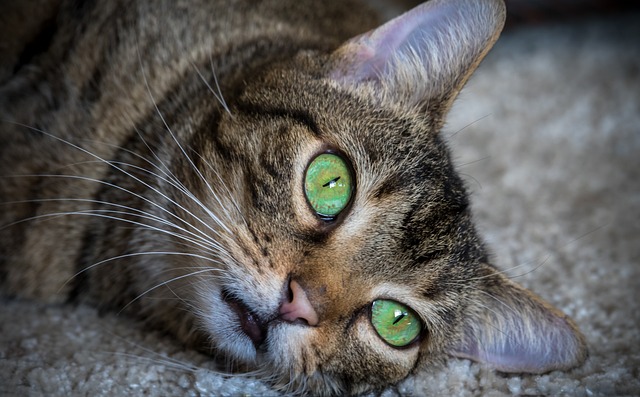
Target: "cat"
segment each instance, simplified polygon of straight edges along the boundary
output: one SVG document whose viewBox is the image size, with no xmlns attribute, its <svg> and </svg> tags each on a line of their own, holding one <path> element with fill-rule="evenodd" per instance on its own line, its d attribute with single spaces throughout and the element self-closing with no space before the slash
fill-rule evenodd
<svg viewBox="0 0 640 397">
<path fill-rule="evenodd" d="M 121 1 L 55 1 L 27 22 L 12 24 L 0 74 L 0 203 L 0 282 L 4 296 L 53 302 L 78 302 L 132 314 L 151 327 L 168 331 L 180 341 L 266 378 L 276 389 L 294 394 L 339 395 L 378 391 L 450 356 L 483 362 L 499 371 L 540 373 L 577 367 L 587 357 L 586 341 L 571 319 L 533 293 L 510 281 L 492 265 L 488 252 L 474 226 L 468 196 L 439 132 L 455 97 L 499 36 L 506 15 L 502 0 L 431 0 L 380 26 L 374 12 L 356 1 L 319 2 L 302 0 L 153 2 Z"/>
</svg>

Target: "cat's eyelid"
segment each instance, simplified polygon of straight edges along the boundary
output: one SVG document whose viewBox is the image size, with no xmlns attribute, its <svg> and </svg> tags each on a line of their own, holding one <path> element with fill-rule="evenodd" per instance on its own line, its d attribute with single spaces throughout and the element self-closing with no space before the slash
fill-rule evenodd
<svg viewBox="0 0 640 397">
<path fill-rule="evenodd" d="M 425 298 L 409 293 L 413 289 L 405 285 L 392 283 L 385 283 L 373 288 L 370 301 L 385 299 L 395 301 L 404 305 L 410 308 L 424 320 L 425 320 L 425 314 L 427 314 L 434 311 L 427 301 L 426 303 Z"/>
</svg>

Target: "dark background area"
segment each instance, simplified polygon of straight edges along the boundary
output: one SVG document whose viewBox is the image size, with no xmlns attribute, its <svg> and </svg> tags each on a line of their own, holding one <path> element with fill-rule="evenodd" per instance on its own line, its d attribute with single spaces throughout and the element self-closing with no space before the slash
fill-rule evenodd
<svg viewBox="0 0 640 397">
<path fill-rule="evenodd" d="M 587 17 L 602 16 L 609 14 L 622 13 L 634 11 L 640 11 L 640 1 L 636 0 L 505 0 L 507 7 L 507 17 L 506 28 L 508 29 L 523 25 L 530 25 L 559 22 Z M 418 5 L 424 2 L 424 0 L 395 0 L 404 9 L 409 9 Z"/>
<path fill-rule="evenodd" d="M 640 2 L 633 0 L 559 0 L 555 1 L 551 0 L 506 0 L 507 12 L 508 13 L 506 27 L 511 28 L 525 24 L 539 24 L 563 20 L 626 12 L 640 10 Z"/>
</svg>

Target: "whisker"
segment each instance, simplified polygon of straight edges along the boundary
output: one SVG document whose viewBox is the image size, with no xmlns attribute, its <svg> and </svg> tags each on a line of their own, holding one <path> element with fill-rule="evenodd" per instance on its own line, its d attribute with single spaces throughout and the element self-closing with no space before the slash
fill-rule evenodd
<svg viewBox="0 0 640 397">
<path fill-rule="evenodd" d="M 216 93 L 204 76 L 202 74 L 195 63 L 191 60 L 191 64 L 201 79 L 210 91 L 222 106 L 229 115 L 232 115 L 225 101 L 220 92 L 220 88 L 218 84 L 217 78 L 213 69 L 213 64 L 211 65 L 214 78 L 216 86 L 218 90 L 218 93 Z"/>
<path fill-rule="evenodd" d="M 190 372 L 194 372 L 200 369 L 199 368 L 186 362 L 182 362 L 164 355 L 157 354 L 158 358 L 148 357 L 131 353 L 128 353 L 115 351 L 113 352 L 104 352 L 104 354 L 108 354 L 118 356 L 125 358 L 135 359 L 136 361 L 143 362 L 147 362 L 155 364 L 161 364 L 167 368 L 170 369 L 180 370 Z M 151 352 L 151 350 L 144 348 L 145 352 Z M 142 348 L 139 345 L 138 348 Z"/>
<path fill-rule="evenodd" d="M 143 352 L 151 355 L 153 357 L 147 357 L 140 355 L 115 351 L 102 351 L 101 354 L 115 355 L 153 363 L 160 363 L 167 366 L 167 368 L 190 372 L 194 372 L 200 369 L 196 366 L 187 362 L 184 362 L 174 358 L 169 357 L 160 353 L 155 350 L 145 347 L 138 343 L 133 342 L 128 338 L 124 338 L 119 335 L 107 331 L 114 338 L 118 338 L 127 344 Z"/>
<path fill-rule="evenodd" d="M 217 90 L 218 90 L 219 98 L 222 100 L 223 106 L 229 115 L 229 116 L 233 117 L 233 116 L 227 105 L 226 100 L 225 100 L 220 86 L 219 83 L 213 62 L 213 57 L 211 53 L 210 52 L 209 57 L 209 58 L 211 70 Z"/>
<path fill-rule="evenodd" d="M 481 162 L 489 159 L 493 156 L 490 155 L 487 155 L 487 156 L 474 160 L 459 164 L 459 167 L 463 167 Z"/>
<path fill-rule="evenodd" d="M 166 178 L 152 172 L 145 168 L 122 162 L 117 164 L 126 165 L 150 174 L 174 187 L 202 208 L 207 209 L 202 202 L 193 195 L 168 168 L 162 161 L 152 148 L 148 144 L 136 126 L 136 130 L 140 138 L 159 163 L 163 164 L 162 168 L 139 154 L 126 149 L 121 148 L 119 149 L 139 158 L 161 172 Z M 193 151 L 216 177 L 220 183 L 229 200 L 236 210 L 238 215 L 242 221 L 246 224 L 246 220 L 226 184 L 222 179 L 219 173 L 202 155 L 195 151 Z M 220 209 L 225 213 L 227 219 L 231 219 L 226 205 L 220 199 L 219 195 L 212 191 L 210 191 L 218 204 Z M 234 258 L 227 254 L 227 259 L 234 263 L 237 263 Z M 219 218 L 217 223 L 223 225 Z M 228 237 L 225 235 L 219 235 L 219 237 Z M 193 228 L 202 233 L 197 227 Z M 109 145 L 118 148 L 116 145 Z M 187 222 L 191 226 L 193 226 Z"/>
<path fill-rule="evenodd" d="M 204 269 L 183 275 L 177 276 L 168 280 L 158 284 L 146 290 L 134 298 L 128 303 L 123 307 L 121 309 L 118 313 L 120 313 L 125 310 L 131 305 L 140 299 L 145 295 L 167 284 L 184 279 L 185 278 L 204 273 L 215 271 L 219 271 L 221 269 L 209 268 Z"/>
<path fill-rule="evenodd" d="M 522 264 L 514 266 L 504 270 L 498 269 L 494 269 L 498 274 L 502 274 L 511 278 L 517 278 L 525 276 L 532 273 L 536 271 L 546 264 L 547 264 L 551 257 L 551 254 L 547 254 L 545 258 L 539 261 L 539 263 L 529 270 L 523 273 L 515 274 L 509 274 L 506 272 L 510 272 L 521 267 L 530 266 L 527 264 Z M 579 236 L 556 246 L 558 249 L 565 248 L 575 243 L 592 234 L 597 232 L 603 228 L 607 226 L 607 224 L 603 224 L 603 225 L 596 227 L 589 231 Z M 491 274 L 483 276 L 475 277 L 469 280 L 480 280 L 494 276 Z"/>
<path fill-rule="evenodd" d="M 106 143 L 102 144 L 122 150 L 140 159 L 159 171 L 162 175 L 156 173 L 148 169 L 125 162 L 115 161 L 111 161 L 111 164 L 119 165 L 125 167 L 129 167 L 148 174 L 166 183 L 175 188 L 201 208 L 208 212 L 207 207 L 184 186 L 177 177 L 164 166 L 164 170 L 146 158 L 135 152 L 122 148 L 117 145 L 113 145 Z M 213 172 L 226 192 L 231 202 L 246 225 L 246 221 L 231 194 L 228 188 L 217 171 L 211 165 L 211 164 L 198 153 L 194 151 L 194 154 L 198 156 L 202 161 L 206 163 L 211 172 Z M 226 206 L 222 202 L 217 194 L 211 191 L 211 193 L 221 210 L 223 210 L 227 216 L 227 219 L 230 219 Z M 162 162 L 152 149 L 148 145 L 142 136 L 138 133 L 147 147 L 158 161 Z M 224 222 L 216 216 L 217 224 L 224 225 Z M 200 229 L 190 224 L 189 225 L 201 233 Z M 82 162 L 86 164 L 91 162 Z M 101 162 L 96 160 L 95 162 Z"/>
<path fill-rule="evenodd" d="M 12 122 L 12 123 L 41 133 L 66 144 L 110 166 L 159 195 L 197 220 L 208 229 L 217 236 L 221 236 L 219 232 L 196 216 L 183 206 L 175 201 L 159 190 L 121 168 L 93 153 L 79 146 L 40 129 L 20 123 Z M 98 183 L 121 190 L 150 204 L 173 216 L 177 216 L 175 214 L 156 203 L 144 197 L 129 190 L 108 182 L 86 177 L 70 175 L 36 175 L 40 177 L 61 177 L 74 178 Z M 203 208 L 207 214 L 230 234 L 231 232 L 226 225 L 222 223 L 214 216 L 208 208 Z M 24 175 L 23 177 L 35 176 L 33 175 Z"/>
<path fill-rule="evenodd" d="M 72 276 L 65 284 L 65 285 L 74 278 L 87 271 L 104 264 L 122 259 L 143 256 L 152 256 L 156 255 L 161 256 L 171 256 L 173 255 L 200 259 L 217 264 L 222 264 L 222 262 L 216 260 L 205 256 L 191 253 L 178 252 L 172 251 L 146 251 L 144 252 L 130 253 L 116 256 L 97 262 L 81 270 Z M 172 270 L 188 269 L 186 268 L 173 268 Z M 220 270 L 222 269 L 206 268 L 212 270 Z"/>
<path fill-rule="evenodd" d="M 198 241 L 174 232 L 139 222 L 110 215 L 107 215 L 101 212 L 114 212 L 107 210 L 86 210 L 82 211 L 73 211 L 44 214 L 23 219 L 12 223 L 4 227 L 7 227 L 24 222 L 32 221 L 36 220 L 74 215 L 81 216 L 92 216 L 105 219 L 114 220 L 155 231 L 163 233 L 194 244 L 207 251 L 208 251 L 217 247 L 212 247 Z M 217 250 L 213 252 L 219 253 Z"/>
<path fill-rule="evenodd" d="M 44 219 L 75 215 L 80 216 L 98 216 L 99 214 L 122 215 L 134 216 L 143 219 L 148 219 L 165 225 L 177 230 L 179 232 L 186 233 L 186 235 L 152 226 L 147 224 L 135 223 L 136 226 L 142 226 L 146 228 L 173 236 L 179 239 L 175 244 L 183 246 L 193 250 L 200 251 L 204 254 L 213 254 L 230 262 L 237 263 L 223 247 L 212 241 L 207 240 L 196 234 L 164 219 L 148 213 L 144 211 L 118 204 L 96 200 L 82 199 L 69 199 L 62 198 L 58 199 L 27 200 L 11 203 L 38 202 L 61 201 L 74 201 L 103 204 L 132 211 L 132 212 L 109 210 L 100 210 L 94 209 L 79 211 L 75 211 L 74 213 L 64 212 L 44 214 L 20 220 L 3 226 L 0 230 L 24 222 L 34 221 L 40 219 Z M 131 224 L 134 222 L 125 218 L 115 217 L 118 221 Z M 3 204 L 12 204 L 4 202 Z"/>
<path fill-rule="evenodd" d="M 467 124 L 453 133 L 448 134 L 448 138 L 452 138 L 459 134 L 461 132 L 473 125 L 485 119 L 493 114 L 494 113 L 489 113 Z"/>
<path fill-rule="evenodd" d="M 489 297 L 496 301 L 506 309 L 510 311 L 514 314 L 514 317 L 521 317 L 521 316 L 517 309 L 513 308 L 513 307 L 494 295 L 486 291 L 481 289 L 477 289 L 476 291 Z M 475 301 L 472 303 L 480 305 L 498 317 L 501 317 L 495 310 L 479 302 Z M 470 299 L 467 296 L 466 299 Z"/>
<path fill-rule="evenodd" d="M 31 175 L 11 176 L 14 177 L 39 177 L 62 178 L 75 179 L 98 183 L 124 192 L 145 202 L 148 203 L 175 218 L 183 222 L 185 221 L 172 211 L 170 211 L 159 204 L 139 194 L 131 191 L 115 184 L 97 179 L 87 177 L 71 175 L 69 175 L 39 174 L 41 175 Z M 187 222 L 184 222 L 199 232 L 201 238 L 210 244 L 217 245 L 214 241 L 209 239 L 209 236 L 204 233 L 198 228 Z M 179 208 L 184 209 L 186 213 L 192 216 L 206 226 L 210 228 L 208 225 L 199 218 L 172 200 L 167 198 L 171 202 L 176 204 Z M 218 232 L 218 237 L 222 237 Z M 156 218 L 160 220 L 164 218 Z"/>
<path fill-rule="evenodd" d="M 207 187 L 210 192 L 215 195 L 212 187 L 196 166 L 188 155 L 184 148 L 175 135 L 162 114 L 153 95 L 150 88 L 146 74 L 143 67 L 141 55 L 138 46 L 136 46 L 139 64 L 147 92 L 158 115 L 169 134 L 190 165 L 193 170 L 200 179 Z M 231 230 L 224 224 L 220 222 L 216 216 L 209 209 L 202 205 L 203 210 L 224 229 L 227 233 L 232 234 Z"/>
<path fill-rule="evenodd" d="M 247 224 L 246 220 L 243 214 L 227 185 L 223 180 L 221 176 L 217 170 L 203 157 L 198 152 L 194 152 L 201 160 L 207 167 L 216 177 L 220 183 L 220 185 L 224 190 L 231 203 L 235 209 L 237 214 L 246 226 Z M 215 199 L 222 209 L 227 210 L 227 207 L 222 203 L 216 194 Z M 229 214 L 227 214 L 227 218 L 229 218 Z"/>
<path fill-rule="evenodd" d="M 136 124 L 131 120 L 133 130 L 135 130 L 138 137 L 159 164 L 159 165 L 155 163 L 138 153 L 122 148 L 119 150 L 126 150 L 126 152 L 144 161 L 160 171 L 163 174 L 170 180 L 174 181 L 178 184 L 181 184 L 178 177 L 176 177 L 170 169 L 151 146 L 147 141 L 144 135 L 138 128 Z"/>
<path fill-rule="evenodd" d="M 470 179 L 476 183 L 480 190 L 481 192 L 483 189 L 483 187 L 479 180 L 470 174 L 460 172 L 461 177 L 462 176 Z M 485 160 L 483 159 L 479 160 L 476 161 L 478 161 Z M 472 163 L 468 163 L 466 164 L 470 164 Z M 461 167 L 463 166 L 465 165 L 461 165 Z"/>
<path fill-rule="evenodd" d="M 176 189 L 186 197 L 200 207 L 208 211 L 206 206 L 177 179 L 168 179 L 145 168 L 122 162 L 112 162 L 122 166 L 127 166 L 149 174 L 150 175 L 168 184 Z M 226 211 L 226 206 L 222 202 L 217 194 L 210 192 L 222 210 Z M 216 216 L 217 224 L 222 225 L 224 224 L 220 218 Z M 222 186 L 230 193 L 223 182 L 220 186 Z M 218 173 L 214 171 L 217 177 L 222 181 Z M 197 152 L 196 155 L 201 156 Z"/>
</svg>

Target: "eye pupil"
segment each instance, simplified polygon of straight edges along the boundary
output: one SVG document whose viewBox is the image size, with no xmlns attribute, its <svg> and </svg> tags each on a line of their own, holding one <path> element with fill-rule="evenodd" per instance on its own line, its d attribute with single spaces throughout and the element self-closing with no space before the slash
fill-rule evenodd
<svg viewBox="0 0 640 397">
<path fill-rule="evenodd" d="M 334 178 L 328 182 L 321 186 L 326 187 L 332 188 L 336 187 L 337 183 L 337 182 L 341 177 L 339 176 L 335 178 Z"/>
<path fill-rule="evenodd" d="M 353 183 L 350 169 L 347 163 L 341 156 L 331 153 L 324 153 L 315 157 L 308 166 L 305 174 L 304 189 L 305 195 L 309 204 L 316 213 L 322 217 L 332 218 L 339 214 L 348 204 L 352 194 L 353 187 Z"/>
<path fill-rule="evenodd" d="M 403 319 L 407 314 L 405 313 L 400 313 L 399 316 L 396 312 L 396 317 L 394 321 L 393 320 L 393 325 L 395 325 Z"/>
</svg>

